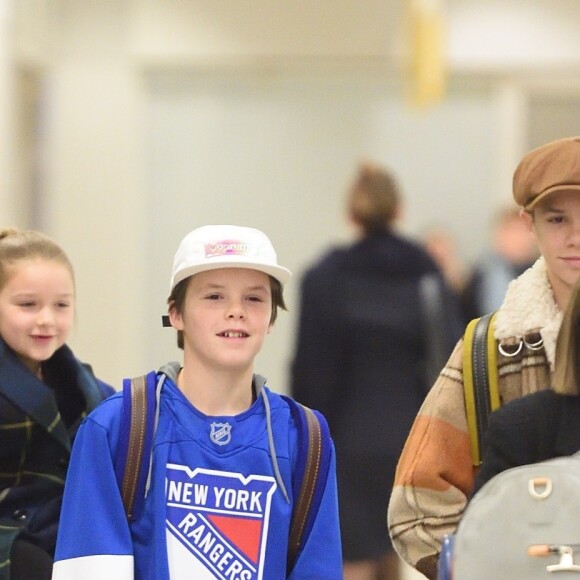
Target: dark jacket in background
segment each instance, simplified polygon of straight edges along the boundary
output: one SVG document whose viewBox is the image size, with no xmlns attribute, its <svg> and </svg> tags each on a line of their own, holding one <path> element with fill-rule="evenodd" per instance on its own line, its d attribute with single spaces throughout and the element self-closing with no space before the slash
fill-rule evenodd
<svg viewBox="0 0 580 580">
<path fill-rule="evenodd" d="M 370 236 L 349 247 L 331 251 L 305 274 L 301 287 L 299 323 L 295 356 L 292 365 L 292 395 L 299 401 L 325 413 L 337 450 L 339 494 L 344 555 L 347 560 L 373 558 L 385 553 L 391 547 L 386 527 L 386 508 L 391 491 L 397 461 L 411 426 L 430 384 L 427 374 L 427 360 L 430 350 L 430 336 L 437 335 L 442 342 L 440 370 L 462 332 L 458 303 L 450 289 L 445 285 L 437 267 L 427 253 L 415 243 L 393 234 Z M 428 322 L 421 287 L 426 277 L 436 280 L 439 293 L 436 313 L 440 330 L 433 334 L 433 323 Z"/>
<path fill-rule="evenodd" d="M 80 363 L 65 344 L 43 365 L 44 383 L 27 369 L 4 342 L 0 339 L 0 579 L 10 579 L 9 557 L 12 544 L 17 537 L 36 545 L 53 555 L 63 489 L 73 439 L 81 420 L 105 398 L 114 392 L 113 388 L 95 378 L 90 368 Z"/>
</svg>

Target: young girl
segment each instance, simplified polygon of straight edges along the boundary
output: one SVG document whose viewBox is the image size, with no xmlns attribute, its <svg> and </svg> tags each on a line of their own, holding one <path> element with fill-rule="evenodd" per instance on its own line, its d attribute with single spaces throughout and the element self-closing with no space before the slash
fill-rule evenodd
<svg viewBox="0 0 580 580">
<path fill-rule="evenodd" d="M 62 249 L 50 239 L 35 231 L 0 230 L 0 580 L 42 580 L 50 578 L 61 501 L 73 437 L 82 418 L 107 396 L 113 393 L 113 389 L 95 378 L 89 367 L 79 362 L 65 343 L 72 327 L 75 309 L 75 287 L 72 265 Z"/>
<path fill-rule="evenodd" d="M 261 377 L 253 373 L 254 361 L 276 318 L 278 308 L 285 308 L 282 289 L 291 272 L 277 264 L 277 256 L 267 236 L 256 229 L 232 226 L 204 226 L 186 235 L 175 256 L 168 301 L 170 323 L 177 331 L 178 346 L 183 349 L 183 364 L 167 364 L 154 378 L 160 392 L 159 412 L 150 469 L 150 487 L 139 515 L 128 522 L 115 472 L 115 461 L 124 442 L 119 440 L 123 400 L 121 394 L 110 398 L 84 421 L 75 443 L 64 498 L 53 578 L 60 580 L 101 580 L 108 577 L 117 580 L 282 580 L 342 580 L 334 451 L 331 440 L 328 466 L 318 490 L 320 501 L 311 529 L 291 565 L 288 553 L 291 518 L 300 496 L 292 491 L 293 474 L 298 470 L 298 425 L 291 411 L 291 402 L 270 391 Z"/>
</svg>

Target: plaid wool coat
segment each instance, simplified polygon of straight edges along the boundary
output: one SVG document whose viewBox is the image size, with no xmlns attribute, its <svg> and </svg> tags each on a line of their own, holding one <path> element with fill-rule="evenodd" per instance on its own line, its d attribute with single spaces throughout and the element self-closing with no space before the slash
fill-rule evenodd
<svg viewBox="0 0 580 580">
<path fill-rule="evenodd" d="M 0 338 L 0 580 L 8 580 L 10 576 L 10 551 L 16 536 L 29 541 L 53 554 L 64 483 L 74 435 L 82 419 L 105 398 L 114 392 L 113 388 L 96 379 L 88 365 L 81 364 L 65 344 L 42 367 L 45 382 L 41 381 L 24 366 L 6 344 Z"/>
</svg>

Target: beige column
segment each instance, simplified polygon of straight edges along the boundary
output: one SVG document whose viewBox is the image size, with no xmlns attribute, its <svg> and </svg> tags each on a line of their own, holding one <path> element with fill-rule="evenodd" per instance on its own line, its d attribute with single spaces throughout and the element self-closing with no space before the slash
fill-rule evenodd
<svg viewBox="0 0 580 580">
<path fill-rule="evenodd" d="M 515 80 L 505 80 L 497 84 L 494 93 L 494 102 L 496 110 L 497 127 L 495 155 L 495 173 L 492 181 L 493 191 L 489 193 L 496 201 L 498 206 L 512 202 L 512 179 L 514 171 L 521 157 L 525 153 L 527 145 L 526 141 L 528 113 L 527 114 L 528 100 L 527 92 L 521 84 Z"/>
<path fill-rule="evenodd" d="M 22 196 L 18 186 L 18 174 L 16 144 L 15 72 L 12 47 L 13 31 L 13 4 L 11 0 L 0 0 L 0 217 L 0 227 L 11 226 L 23 227 L 27 225 L 23 209 L 24 205 Z"/>
<path fill-rule="evenodd" d="M 78 356 L 92 364 L 97 374 L 118 388 L 122 377 L 147 371 L 145 359 L 146 330 L 152 323 L 144 311 L 144 297 L 147 291 L 145 276 L 146 197 L 143 185 L 142 96 L 139 73 L 125 45 L 129 36 L 130 13 L 125 2 L 112 0 L 90 3 L 71 1 L 62 2 L 59 17 L 51 22 L 55 51 L 45 73 L 43 145 L 45 172 L 42 177 L 44 197 L 42 212 L 45 229 L 63 244 L 76 267 L 79 323 L 70 343 Z"/>
</svg>

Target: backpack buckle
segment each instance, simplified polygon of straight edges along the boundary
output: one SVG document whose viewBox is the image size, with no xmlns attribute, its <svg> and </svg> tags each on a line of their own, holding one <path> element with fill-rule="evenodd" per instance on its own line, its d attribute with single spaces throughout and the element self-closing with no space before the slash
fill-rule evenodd
<svg viewBox="0 0 580 580">
<path fill-rule="evenodd" d="M 538 557 L 554 554 L 560 555 L 560 559 L 559 563 L 546 566 L 546 570 L 549 572 L 576 572 L 580 573 L 580 565 L 576 565 L 574 562 L 574 551 L 572 546 L 564 545 L 533 545 L 528 548 L 528 555 L 532 557 Z"/>
</svg>

